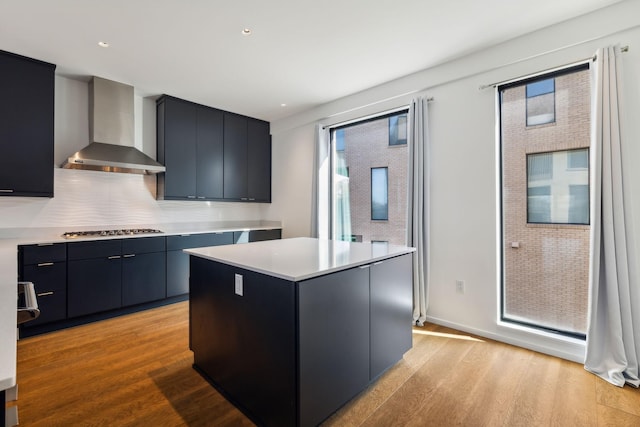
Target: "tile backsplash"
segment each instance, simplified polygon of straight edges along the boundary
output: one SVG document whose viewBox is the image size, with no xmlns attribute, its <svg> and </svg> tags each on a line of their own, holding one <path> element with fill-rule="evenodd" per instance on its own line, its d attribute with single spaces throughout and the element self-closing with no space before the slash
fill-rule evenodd
<svg viewBox="0 0 640 427">
<path fill-rule="evenodd" d="M 152 175 L 140 175 L 54 168 L 54 198 L 0 197 L 0 228 L 65 227 L 154 224 L 185 222 L 196 222 L 238 220 L 262 220 L 265 204 L 243 203 L 188 201 L 161 201 L 155 199 L 156 189 L 156 177 Z"/>
</svg>

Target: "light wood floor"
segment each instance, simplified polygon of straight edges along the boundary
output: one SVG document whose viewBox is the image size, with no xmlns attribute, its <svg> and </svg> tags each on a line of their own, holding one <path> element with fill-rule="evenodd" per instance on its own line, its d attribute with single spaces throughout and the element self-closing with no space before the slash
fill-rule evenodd
<svg viewBox="0 0 640 427">
<path fill-rule="evenodd" d="M 640 390 L 629 388 L 617 388 L 586 372 L 581 365 L 432 325 L 414 329 L 414 346 L 401 361 L 387 372 L 375 383 L 326 421 L 327 426 L 640 426 Z M 253 424 L 223 398 L 191 368 L 192 354 L 188 348 L 188 304 L 184 302 L 164 307 L 18 341 L 19 418 L 21 426 L 249 426 Z"/>
</svg>

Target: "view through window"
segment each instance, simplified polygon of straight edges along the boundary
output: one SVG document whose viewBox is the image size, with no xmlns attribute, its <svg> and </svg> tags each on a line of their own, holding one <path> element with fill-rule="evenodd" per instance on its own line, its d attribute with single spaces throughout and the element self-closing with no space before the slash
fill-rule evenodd
<svg viewBox="0 0 640 427">
<path fill-rule="evenodd" d="M 408 156 L 407 141 L 407 112 L 403 111 L 331 129 L 332 153 L 332 239 L 359 242 L 387 243 L 402 245 L 406 244 L 407 189 L 408 182 L 407 169 Z"/>
<path fill-rule="evenodd" d="M 589 205 L 590 85 L 588 63 L 576 67 L 499 87 L 501 148 L 502 214 L 502 319 L 581 337 L 585 336 L 587 319 L 590 230 Z"/>
</svg>

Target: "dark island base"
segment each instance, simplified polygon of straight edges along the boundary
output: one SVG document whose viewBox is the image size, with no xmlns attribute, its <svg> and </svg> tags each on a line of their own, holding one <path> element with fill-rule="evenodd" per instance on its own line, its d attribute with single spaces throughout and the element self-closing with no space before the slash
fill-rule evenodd
<svg viewBox="0 0 640 427">
<path fill-rule="evenodd" d="M 412 256 L 407 254 L 297 282 L 290 281 L 195 256 L 190 256 L 190 346 L 194 353 L 194 368 L 226 398 L 255 423 L 261 426 L 314 426 L 319 424 L 371 384 L 385 371 L 399 361 L 412 345 Z M 233 291 L 238 276 L 242 276 L 242 296 Z"/>
</svg>

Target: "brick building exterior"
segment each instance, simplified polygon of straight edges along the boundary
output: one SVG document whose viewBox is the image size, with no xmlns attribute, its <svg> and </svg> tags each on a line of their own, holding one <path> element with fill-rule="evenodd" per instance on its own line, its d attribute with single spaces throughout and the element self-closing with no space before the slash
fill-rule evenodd
<svg viewBox="0 0 640 427">
<path fill-rule="evenodd" d="M 354 240 L 367 242 L 372 241 L 384 241 L 394 244 L 406 244 L 407 179 L 408 152 L 406 144 L 396 145 L 389 145 L 389 118 L 370 121 L 344 128 L 344 161 L 348 169 L 349 189 L 349 199 L 351 223 L 351 234 Z M 371 205 L 371 168 L 387 168 L 388 184 L 388 220 L 372 220 Z"/>
<path fill-rule="evenodd" d="M 510 319 L 574 333 L 584 334 L 586 329 L 588 294 L 589 242 L 590 228 L 588 224 L 575 224 L 527 223 L 528 200 L 527 187 L 531 192 L 533 187 L 527 174 L 527 154 L 553 152 L 590 147 L 590 94 L 589 71 L 584 70 L 555 77 L 555 121 L 550 123 L 527 126 L 527 104 L 526 85 L 508 88 L 502 92 L 501 116 L 502 148 L 503 255 L 503 290 L 504 316 Z M 588 166 L 582 170 L 571 170 L 565 160 L 554 164 L 554 172 L 560 166 L 564 167 L 568 181 L 578 174 L 588 177 Z M 557 160 L 567 159 L 566 151 L 554 154 Z M 529 105 L 530 111 L 537 107 L 532 101 Z M 549 208 L 552 217 L 554 208 Z"/>
</svg>

